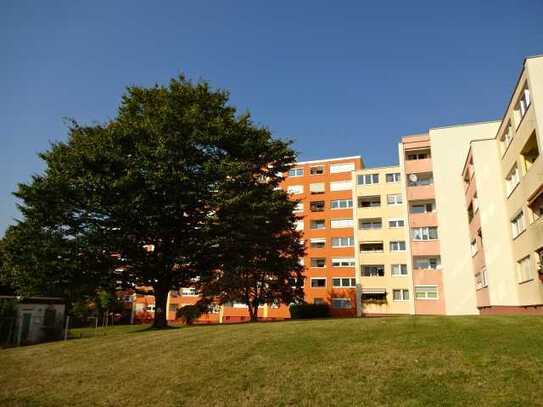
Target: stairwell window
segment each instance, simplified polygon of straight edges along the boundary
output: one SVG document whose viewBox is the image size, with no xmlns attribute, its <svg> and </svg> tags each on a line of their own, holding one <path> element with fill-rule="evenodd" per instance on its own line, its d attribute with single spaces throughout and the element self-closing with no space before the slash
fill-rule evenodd
<svg viewBox="0 0 543 407">
<path fill-rule="evenodd" d="M 525 229 L 524 215 L 522 209 L 511 221 L 512 232 L 513 238 L 514 239 L 520 235 Z"/>
</svg>

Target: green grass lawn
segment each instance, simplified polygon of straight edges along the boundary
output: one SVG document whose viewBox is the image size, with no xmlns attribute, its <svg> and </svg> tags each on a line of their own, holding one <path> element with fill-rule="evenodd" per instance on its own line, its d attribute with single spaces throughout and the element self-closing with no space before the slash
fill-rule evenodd
<svg viewBox="0 0 543 407">
<path fill-rule="evenodd" d="M 418 406 L 439 405 L 518 406 L 543 405 L 543 317 L 508 316 L 486 317 L 400 317 L 361 319 L 340 319 L 194 327 L 157 331 L 146 330 L 142 327 L 114 327 L 104 336 L 18 348 L 0 350 L 0 405 L 5 406 L 232 406 L 397 405 Z"/>
</svg>

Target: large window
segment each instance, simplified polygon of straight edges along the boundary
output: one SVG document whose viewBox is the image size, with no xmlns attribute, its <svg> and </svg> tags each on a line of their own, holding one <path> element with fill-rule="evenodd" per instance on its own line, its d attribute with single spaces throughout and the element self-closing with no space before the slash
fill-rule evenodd
<svg viewBox="0 0 543 407">
<path fill-rule="evenodd" d="M 288 172 L 289 177 L 296 177 L 303 176 L 304 172 L 303 168 L 293 168 L 288 171 Z"/>
<path fill-rule="evenodd" d="M 433 183 L 433 174 L 431 173 L 421 173 L 417 174 L 411 174 L 409 177 L 408 182 L 408 186 L 414 187 L 415 186 L 419 186 L 432 185 Z"/>
<path fill-rule="evenodd" d="M 398 205 L 402 204 L 402 195 L 400 194 L 388 194 L 387 197 L 387 204 L 390 205 Z"/>
<path fill-rule="evenodd" d="M 415 267 L 415 269 L 437 269 L 440 265 L 440 258 L 438 257 L 416 257 L 414 261 Z"/>
<path fill-rule="evenodd" d="M 526 257 L 522 259 L 517 262 L 517 270 L 518 282 L 520 283 L 528 281 L 532 279 L 531 260 L 530 256 L 526 256 Z"/>
<path fill-rule="evenodd" d="M 359 219 L 359 229 L 363 230 L 376 229 L 381 229 L 382 227 L 382 218 L 368 218 L 364 219 Z"/>
<path fill-rule="evenodd" d="M 355 266 L 355 262 L 354 258 L 333 258 L 332 261 L 332 267 L 353 267 Z"/>
<path fill-rule="evenodd" d="M 530 91 L 526 83 L 522 90 L 515 108 L 515 114 L 517 121 L 517 128 L 520 123 L 521 119 L 523 118 L 527 111 L 531 103 Z"/>
<path fill-rule="evenodd" d="M 325 220 L 321 220 L 311 220 L 310 224 L 310 228 L 313 229 L 325 229 Z"/>
<path fill-rule="evenodd" d="M 392 290 L 393 296 L 393 301 L 408 301 L 409 299 L 409 290 L 405 289 L 394 289 Z"/>
<path fill-rule="evenodd" d="M 509 196 L 520 182 L 520 176 L 517 165 L 515 164 L 511 169 L 505 179 L 506 187 L 506 195 Z"/>
<path fill-rule="evenodd" d="M 326 258 L 311 258 L 311 267 L 316 268 L 324 268 L 326 265 Z"/>
<path fill-rule="evenodd" d="M 412 228 L 411 231 L 411 236 L 413 240 L 434 240 L 438 239 L 438 236 L 437 227 L 419 227 L 417 228 Z"/>
<path fill-rule="evenodd" d="M 355 170 L 355 164 L 351 162 L 351 163 L 331 164 L 330 167 L 330 174 L 334 173 L 351 172 Z"/>
<path fill-rule="evenodd" d="M 362 174 L 357 176 L 357 181 L 358 185 L 365 185 L 378 184 L 379 182 L 379 174 Z"/>
<path fill-rule="evenodd" d="M 379 207 L 380 207 L 381 203 L 381 201 L 380 196 L 364 196 L 358 198 L 358 207 L 362 208 Z"/>
<path fill-rule="evenodd" d="M 311 278 L 311 287 L 314 288 L 322 288 L 326 287 L 326 278 Z"/>
<path fill-rule="evenodd" d="M 391 275 L 396 277 L 397 276 L 407 276 L 408 273 L 406 264 L 392 264 L 391 267 Z"/>
<path fill-rule="evenodd" d="M 386 182 L 389 183 L 395 183 L 400 181 L 400 173 L 387 173 L 386 176 Z"/>
<path fill-rule="evenodd" d="M 324 248 L 326 245 L 326 239 L 324 238 L 311 238 L 310 241 L 310 247 L 313 248 Z"/>
<path fill-rule="evenodd" d="M 383 242 L 368 242 L 364 243 L 360 243 L 360 251 L 363 253 L 368 253 L 383 252 Z"/>
<path fill-rule="evenodd" d="M 354 239 L 351 235 L 351 237 L 332 237 L 331 241 L 332 245 L 332 247 L 336 248 L 341 247 L 352 247 L 354 244 Z"/>
<path fill-rule="evenodd" d="M 353 220 L 351 219 L 332 219 L 331 222 L 331 228 L 352 228 L 353 226 Z"/>
<path fill-rule="evenodd" d="M 432 202 L 420 202 L 411 204 L 410 209 L 410 213 L 416 214 L 419 213 L 431 213 L 435 211 L 435 202 L 431 201 Z"/>
<path fill-rule="evenodd" d="M 384 275 L 384 265 L 362 265 L 361 268 L 361 276 L 366 277 L 383 277 Z"/>
<path fill-rule="evenodd" d="M 304 191 L 304 186 L 302 185 L 292 185 L 287 187 L 287 193 L 292 194 L 302 194 Z"/>
<path fill-rule="evenodd" d="M 351 190 L 352 188 L 352 182 L 350 181 L 336 181 L 330 183 L 330 191 L 340 191 Z"/>
<path fill-rule="evenodd" d="M 524 216 L 523 211 L 520 211 L 511 221 L 512 232 L 513 238 L 515 238 L 522 233 L 525 229 Z"/>
<path fill-rule="evenodd" d="M 342 199 L 340 200 L 332 200 L 331 203 L 331 209 L 347 209 L 352 208 L 353 204 L 353 203 L 352 199 Z"/>
<path fill-rule="evenodd" d="M 331 300 L 331 304 L 332 308 L 345 309 L 350 309 L 352 308 L 352 304 L 350 299 L 348 298 L 332 298 Z"/>
<path fill-rule="evenodd" d="M 436 286 L 415 286 L 415 298 L 418 300 L 437 300 L 438 298 L 438 287 Z"/>
<path fill-rule="evenodd" d="M 352 288 L 356 287 L 356 280 L 355 278 L 341 277 L 334 277 L 336 278 L 332 278 L 332 286 L 335 288 Z"/>
<path fill-rule="evenodd" d="M 389 247 L 391 252 L 400 251 L 405 251 L 406 249 L 406 245 L 405 241 L 390 241 L 389 243 Z"/>
<path fill-rule="evenodd" d="M 430 158 L 430 151 L 428 150 L 424 150 L 426 151 L 412 152 L 407 154 L 406 159 L 409 160 L 421 160 Z"/>
</svg>

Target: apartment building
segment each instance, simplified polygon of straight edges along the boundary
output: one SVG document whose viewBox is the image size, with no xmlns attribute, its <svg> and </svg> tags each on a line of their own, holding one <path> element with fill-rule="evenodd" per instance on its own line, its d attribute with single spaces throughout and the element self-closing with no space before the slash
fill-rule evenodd
<svg viewBox="0 0 543 407">
<path fill-rule="evenodd" d="M 301 260 L 305 266 L 304 299 L 310 303 L 329 303 L 334 316 L 390 314 L 432 314 L 463 315 L 506 312 L 543 313 L 543 136 L 543 55 L 525 59 L 502 120 L 433 128 L 423 133 L 402 137 L 398 146 L 398 166 L 365 168 L 360 156 L 294 163 L 281 186 L 295 199 L 300 201 L 296 209 L 301 218 L 296 227 L 302 231 L 308 254 Z M 247 319 L 247 311 L 241 303 L 218 307 L 206 318 L 211 322 L 234 322 Z M 170 295 L 169 317 L 173 319 L 177 308 L 198 299 L 198 293 L 185 289 Z M 264 319 L 290 318 L 287 306 L 278 307 L 261 307 L 259 316 Z M 152 307 L 148 297 L 141 298 L 146 307 Z"/>
<path fill-rule="evenodd" d="M 402 184 L 401 170 L 399 166 L 369 168 L 353 172 L 353 195 L 356 201 L 353 206 L 355 257 L 357 290 L 357 315 L 386 314 L 406 314 L 413 313 L 412 288 L 411 272 L 408 261 L 407 242 L 408 238 L 407 229 L 406 208 Z"/>
</svg>

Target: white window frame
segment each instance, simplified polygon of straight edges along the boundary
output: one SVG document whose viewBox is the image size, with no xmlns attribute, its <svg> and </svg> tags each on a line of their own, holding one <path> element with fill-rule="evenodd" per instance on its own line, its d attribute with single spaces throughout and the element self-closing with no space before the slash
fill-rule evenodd
<svg viewBox="0 0 543 407">
<path fill-rule="evenodd" d="M 396 264 L 391 264 L 391 276 L 394 277 L 407 277 L 408 275 L 408 271 L 407 264 L 398 263 Z M 397 269 L 399 272 L 400 273 L 395 272 L 395 266 L 398 266 Z M 404 272 L 405 270 L 405 274 Z"/>
<path fill-rule="evenodd" d="M 506 197 L 509 197 L 520 183 L 520 171 L 519 171 L 517 163 L 515 163 L 511 168 L 507 175 L 505 179 L 506 187 Z"/>
<path fill-rule="evenodd" d="M 329 170 L 330 174 L 339 173 L 351 172 L 355 170 L 355 165 L 352 161 L 348 163 L 340 163 L 330 164 Z"/>
<path fill-rule="evenodd" d="M 434 226 L 429 226 L 427 227 L 419 227 L 411 228 L 411 239 L 414 241 L 427 241 L 438 240 L 439 238 L 438 232 L 438 228 Z M 431 237 L 430 232 L 435 230 L 435 237 Z"/>
<path fill-rule="evenodd" d="M 302 202 L 298 202 L 294 208 L 294 212 L 303 212 L 304 210 L 304 203 Z"/>
<path fill-rule="evenodd" d="M 352 236 L 337 236 L 331 238 L 331 247 L 334 248 L 353 247 L 354 245 L 354 237 Z"/>
<path fill-rule="evenodd" d="M 304 186 L 302 185 L 291 185 L 287 187 L 287 193 L 295 195 L 296 194 L 303 194 L 304 192 Z"/>
<path fill-rule="evenodd" d="M 357 177 L 357 184 L 360 185 L 374 185 L 379 183 L 379 174 L 377 173 L 373 173 L 371 174 L 359 174 Z"/>
<path fill-rule="evenodd" d="M 517 278 L 519 284 L 524 283 L 530 281 L 534 279 L 531 261 L 531 256 L 529 255 L 517 261 Z"/>
<path fill-rule="evenodd" d="M 327 286 L 327 281 L 326 277 L 311 277 L 310 280 L 310 287 L 311 289 L 320 288 L 326 288 Z M 316 280 L 324 280 L 324 286 L 313 286 L 313 281 Z"/>
<path fill-rule="evenodd" d="M 324 166 L 322 165 L 319 165 L 315 166 L 311 166 L 309 171 L 309 175 L 312 176 L 316 176 L 323 175 L 325 170 Z M 312 173 L 312 170 L 315 169 L 319 169 L 319 168 L 323 171 L 319 173 Z"/>
<path fill-rule="evenodd" d="M 336 257 L 331 259 L 331 263 L 332 267 L 336 268 L 349 267 L 355 267 L 355 259 L 351 257 Z"/>
<path fill-rule="evenodd" d="M 304 169 L 299 167 L 295 167 L 297 168 L 292 168 L 288 170 L 288 176 L 291 177 L 300 177 L 304 175 Z M 291 173 L 292 171 L 292 175 Z"/>
<path fill-rule="evenodd" d="M 313 248 L 322 248 L 326 247 L 326 238 L 311 238 L 309 239 L 310 247 Z M 323 246 L 317 247 L 312 245 L 314 244 L 323 244 Z"/>
<path fill-rule="evenodd" d="M 347 219 L 331 219 L 330 221 L 330 225 L 331 229 L 354 228 L 353 227 L 353 221 L 352 217 L 351 219 L 345 218 Z"/>
<path fill-rule="evenodd" d="M 522 210 L 518 212 L 516 216 L 511 219 L 511 227 L 513 239 L 515 239 L 520 235 L 526 230 L 526 224 L 524 216 L 524 211 Z"/>
<path fill-rule="evenodd" d="M 326 268 L 326 257 L 314 257 L 310 258 L 310 267 L 313 268 L 317 268 L 322 269 Z M 313 260 L 324 260 L 324 262 L 323 266 L 313 265 Z"/>
<path fill-rule="evenodd" d="M 342 191 L 351 191 L 352 189 L 352 182 L 353 181 L 350 180 L 346 181 L 336 181 L 330 182 L 330 190 L 331 192 Z"/>
<path fill-rule="evenodd" d="M 439 300 L 439 290 L 437 285 L 416 285 L 415 288 L 415 292 L 414 299 L 417 300 L 432 301 Z M 436 296 L 434 297 L 429 297 L 428 295 L 429 291 L 423 291 L 426 289 L 435 289 L 435 292 Z M 420 299 L 417 295 L 417 289 L 421 289 L 418 291 L 424 293 L 424 297 L 420 297 Z"/>
<path fill-rule="evenodd" d="M 387 194 L 387 205 L 392 206 L 400 205 L 403 204 L 403 198 L 401 194 L 402 193 L 395 193 L 393 194 Z"/>
<path fill-rule="evenodd" d="M 395 229 L 401 228 L 405 227 L 405 221 L 404 219 L 396 218 L 391 218 L 389 219 L 388 220 L 388 228 Z M 401 226 L 400 224 L 401 221 Z"/>
<path fill-rule="evenodd" d="M 389 251 L 392 252 L 402 252 L 406 251 L 406 242 L 404 241 L 399 240 L 389 241 Z M 396 243 L 398 247 L 398 249 L 393 249 L 393 248 L 395 245 Z M 403 243 L 404 248 L 402 250 L 401 248 L 401 244 Z"/>
<path fill-rule="evenodd" d="M 392 289 L 392 298 L 393 302 L 406 302 L 410 300 L 409 290 L 407 289 L 402 289 L 404 288 L 400 289 Z M 400 298 L 398 299 L 395 298 L 395 292 L 400 294 Z"/>
<path fill-rule="evenodd" d="M 353 200 L 351 199 L 339 199 L 335 200 L 331 200 L 330 202 L 330 206 L 331 210 L 347 209 L 351 209 L 353 206 Z"/>
<path fill-rule="evenodd" d="M 325 193 L 326 189 L 326 185 L 324 182 L 321 182 L 317 183 L 313 183 L 309 184 L 309 192 L 312 194 L 321 194 Z"/>
<path fill-rule="evenodd" d="M 326 229 L 326 220 L 324 219 L 312 219 L 310 222 L 310 229 L 313 230 L 322 230 Z M 315 223 L 313 222 L 319 222 L 322 221 L 322 227 L 313 227 L 311 226 Z"/>
<path fill-rule="evenodd" d="M 332 277 L 332 287 L 335 288 L 356 288 L 356 278 L 352 277 L 339 277 L 336 276 Z M 343 280 L 349 280 L 347 285 L 343 284 L 346 282 Z M 335 284 L 337 280 L 339 280 L 339 284 Z"/>
<path fill-rule="evenodd" d="M 396 183 L 400 182 L 401 178 L 401 174 L 398 172 L 396 173 L 386 173 L 385 177 L 386 183 Z M 389 176 L 391 176 L 392 180 L 389 180 Z"/>
</svg>

